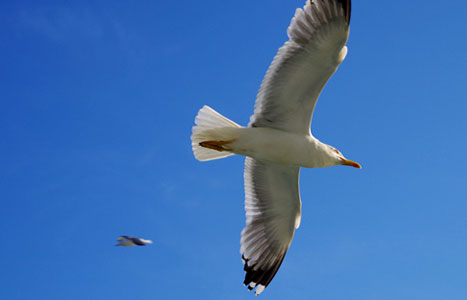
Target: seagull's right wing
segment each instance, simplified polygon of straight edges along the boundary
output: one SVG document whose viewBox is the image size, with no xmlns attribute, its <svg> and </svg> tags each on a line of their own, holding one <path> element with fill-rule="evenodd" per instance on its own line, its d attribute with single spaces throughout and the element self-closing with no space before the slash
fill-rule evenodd
<svg viewBox="0 0 467 300">
<path fill-rule="evenodd" d="M 267 163 L 248 157 L 245 161 L 245 171 L 244 175 L 245 187 L 245 198 L 246 222 L 247 226 L 243 229 L 241 237 L 241 252 L 246 274 L 244 282 L 250 290 L 256 287 L 256 295 L 262 292 L 274 277 L 280 266 L 291 243 L 295 229 L 299 227 L 301 206 L 298 183 L 300 167 Z"/>
</svg>

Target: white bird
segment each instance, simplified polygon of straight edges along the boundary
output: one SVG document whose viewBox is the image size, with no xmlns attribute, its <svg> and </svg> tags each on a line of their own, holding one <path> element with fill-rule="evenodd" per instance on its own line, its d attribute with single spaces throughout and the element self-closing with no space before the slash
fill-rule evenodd
<svg viewBox="0 0 467 300">
<path fill-rule="evenodd" d="M 312 168 L 345 165 L 361 168 L 359 164 L 345 158 L 340 151 L 316 139 L 311 133 L 310 128 L 313 111 L 318 97 L 323 87 L 347 54 L 346 42 L 348 38 L 351 7 L 351 0 L 308 0 L 303 9 L 297 9 L 287 32 L 289 39 L 279 50 L 267 72 L 257 95 L 254 112 L 247 127 L 242 127 L 206 106 L 201 109 L 196 118 L 191 137 L 194 156 L 201 161 L 217 159 L 236 154 L 246 156 L 244 173 L 245 193 L 246 226 L 241 233 L 241 253 L 246 273 L 244 283 L 251 290 L 256 287 L 255 294 L 260 294 L 272 280 L 279 268 L 291 243 L 295 229 L 299 227 L 301 216 L 301 204 L 298 184 L 300 167 Z"/>
<path fill-rule="evenodd" d="M 129 236 L 123 235 L 125 236 L 121 236 L 116 240 L 120 242 L 114 246 L 145 246 L 146 244 L 150 244 L 154 243 L 150 240 L 147 240 L 130 236 Z"/>
</svg>

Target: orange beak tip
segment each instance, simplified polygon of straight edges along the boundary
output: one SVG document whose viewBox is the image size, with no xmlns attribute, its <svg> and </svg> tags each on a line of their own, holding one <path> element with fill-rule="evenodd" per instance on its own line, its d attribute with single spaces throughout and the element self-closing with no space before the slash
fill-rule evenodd
<svg viewBox="0 0 467 300">
<path fill-rule="evenodd" d="M 352 167 L 361 169 L 362 168 L 360 164 L 356 162 L 351 161 L 346 159 L 342 160 L 344 161 L 344 165 L 352 166 Z"/>
</svg>

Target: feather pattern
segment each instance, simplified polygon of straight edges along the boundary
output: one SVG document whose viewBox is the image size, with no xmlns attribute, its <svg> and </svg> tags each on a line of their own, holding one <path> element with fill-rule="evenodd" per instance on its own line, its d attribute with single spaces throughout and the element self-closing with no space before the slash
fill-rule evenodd
<svg viewBox="0 0 467 300">
<path fill-rule="evenodd" d="M 250 127 L 269 127 L 286 131 L 307 134 L 309 133 L 313 111 L 318 97 L 323 87 L 345 57 L 347 50 L 345 46 L 348 37 L 350 17 L 350 0 L 309 0 L 302 9 L 298 8 L 287 31 L 289 39 L 279 50 L 267 72 L 257 95 L 254 113 L 250 119 Z"/>
<path fill-rule="evenodd" d="M 241 253 L 245 264 L 244 269 L 246 273 L 244 284 L 248 285 L 250 289 L 260 285 L 266 287 L 275 275 L 281 264 L 292 240 L 295 228 L 299 226 L 301 204 L 299 194 L 298 178 L 299 174 L 299 167 L 267 163 L 247 157 L 245 161 L 245 170 L 244 174 L 245 186 L 245 198 L 246 222 L 247 226 L 243 229 L 241 237 Z"/>
</svg>

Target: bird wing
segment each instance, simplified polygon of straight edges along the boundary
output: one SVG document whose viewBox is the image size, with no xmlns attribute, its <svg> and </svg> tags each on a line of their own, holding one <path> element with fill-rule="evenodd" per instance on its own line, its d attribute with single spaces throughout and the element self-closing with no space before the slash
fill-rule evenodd
<svg viewBox="0 0 467 300">
<path fill-rule="evenodd" d="M 325 84 L 343 60 L 347 52 L 345 45 L 349 32 L 350 12 L 351 0 L 308 0 L 303 9 L 298 8 L 287 31 L 289 39 L 278 51 L 264 78 L 257 96 L 254 112 L 250 120 L 250 127 L 268 127 L 298 133 L 309 134 L 313 111 L 318 97 Z"/>
<path fill-rule="evenodd" d="M 245 195 L 246 225 L 241 234 L 241 252 L 246 274 L 244 282 L 250 290 L 256 287 L 256 294 L 260 294 L 270 282 L 278 270 L 292 241 L 295 229 L 299 227 L 301 206 L 298 182 L 300 167 L 267 163 L 248 157 L 245 161 L 244 179 L 245 183 Z"/>
<path fill-rule="evenodd" d="M 131 238 L 131 239 L 133 243 L 139 246 L 144 246 L 145 244 L 142 240 L 142 239 L 134 237 Z"/>
</svg>

